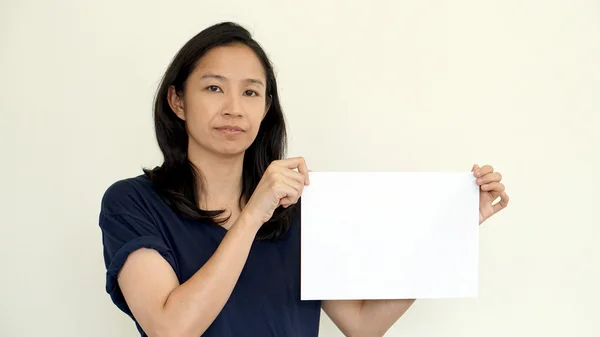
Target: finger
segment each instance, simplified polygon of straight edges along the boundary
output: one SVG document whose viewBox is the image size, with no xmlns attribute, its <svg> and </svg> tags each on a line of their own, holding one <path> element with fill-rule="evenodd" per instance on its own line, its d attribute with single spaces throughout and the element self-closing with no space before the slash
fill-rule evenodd
<svg viewBox="0 0 600 337">
<path fill-rule="evenodd" d="M 507 207 L 509 202 L 509 196 L 505 193 L 507 192 L 504 192 L 500 193 L 500 201 L 493 205 L 493 209 L 494 213 L 496 213 Z"/>
<path fill-rule="evenodd" d="M 285 178 L 281 181 L 283 182 L 290 187 L 293 188 L 295 192 L 294 193 L 298 195 L 298 198 L 300 196 L 303 190 L 304 186 L 303 182 L 302 181 L 298 181 L 294 179 L 286 178 Z"/>
<path fill-rule="evenodd" d="M 476 182 L 480 185 L 493 182 L 500 182 L 502 178 L 502 175 L 498 172 L 493 172 L 488 174 L 487 174 L 478 178 L 477 178 Z"/>
<path fill-rule="evenodd" d="M 310 184 L 308 167 L 304 159 L 303 157 L 298 167 L 298 171 L 305 177 L 305 183 L 306 185 Z"/>
<path fill-rule="evenodd" d="M 485 176 L 487 174 L 494 172 L 494 170 L 492 166 L 488 165 L 484 165 L 483 167 L 477 169 L 476 172 L 476 176 L 479 177 Z"/>
<path fill-rule="evenodd" d="M 497 182 L 494 182 L 482 185 L 481 184 L 481 189 L 482 191 L 491 192 L 502 192 L 505 190 L 505 186 L 501 183 Z"/>
<path fill-rule="evenodd" d="M 303 190 L 303 182 L 299 182 L 293 179 L 285 178 L 281 179 L 282 184 L 280 188 L 285 192 L 286 196 L 280 200 L 280 204 L 285 207 L 288 207 L 289 205 L 297 203 L 297 202 L 301 195 Z"/>
<path fill-rule="evenodd" d="M 474 164 L 472 170 L 472 171 L 476 177 L 479 177 L 480 175 L 480 166 L 478 164 Z"/>
<path fill-rule="evenodd" d="M 299 171 L 305 178 L 306 184 L 310 184 L 308 170 L 304 157 L 294 157 L 292 158 L 285 159 L 280 161 L 279 164 L 289 169 L 298 169 L 298 173 Z"/>
<path fill-rule="evenodd" d="M 305 176 L 298 172 L 290 169 L 284 168 L 280 171 L 280 172 L 283 177 L 295 180 L 296 181 L 301 184 L 305 184 L 306 181 Z"/>
<path fill-rule="evenodd" d="M 504 191 L 491 191 L 490 193 L 494 201 L 496 201 Z"/>
</svg>

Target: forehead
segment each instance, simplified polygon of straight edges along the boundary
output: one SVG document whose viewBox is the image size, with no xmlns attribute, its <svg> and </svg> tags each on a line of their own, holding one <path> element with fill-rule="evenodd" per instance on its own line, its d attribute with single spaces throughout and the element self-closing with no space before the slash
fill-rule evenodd
<svg viewBox="0 0 600 337">
<path fill-rule="evenodd" d="M 240 44 L 235 45 L 215 47 L 209 51 L 200 59 L 194 72 L 202 76 L 203 74 L 210 73 L 221 75 L 228 78 L 235 79 L 256 78 L 261 79 L 265 79 L 265 73 L 262 64 L 256 54 L 247 46 Z"/>
</svg>

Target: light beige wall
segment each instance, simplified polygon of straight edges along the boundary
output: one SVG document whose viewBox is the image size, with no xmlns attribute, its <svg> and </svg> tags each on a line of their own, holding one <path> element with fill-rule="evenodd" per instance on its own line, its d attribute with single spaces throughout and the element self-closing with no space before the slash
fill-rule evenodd
<svg viewBox="0 0 600 337">
<path fill-rule="evenodd" d="M 104 291 L 102 251 L 97 219 L 100 196 L 114 180 L 140 173 L 141 167 L 160 163 L 151 123 L 151 100 L 160 76 L 178 48 L 201 29 L 224 19 L 246 24 L 265 47 L 275 64 L 291 132 L 290 155 L 304 155 L 313 170 L 469 170 L 473 163 L 491 164 L 502 172 L 512 201 L 510 207 L 481 227 L 481 291 L 477 300 L 420 300 L 390 331 L 388 336 L 530 337 L 599 336 L 600 286 L 599 156 L 600 74 L 600 4 L 593 0 L 399 1 L 74 1 L 5 1 L 0 4 L 0 132 L 1 138 L 0 287 L 0 336 L 136 336 L 133 324 L 112 305 Z M 322 336 L 341 336 L 328 319 L 323 317 Z"/>
</svg>

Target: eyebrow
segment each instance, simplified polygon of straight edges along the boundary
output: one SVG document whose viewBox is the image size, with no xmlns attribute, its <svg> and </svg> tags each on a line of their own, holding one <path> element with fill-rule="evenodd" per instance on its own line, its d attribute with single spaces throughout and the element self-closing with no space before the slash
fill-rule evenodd
<svg viewBox="0 0 600 337">
<path fill-rule="evenodd" d="M 219 80 L 224 81 L 228 80 L 225 76 L 214 74 L 206 74 L 202 76 L 201 79 L 205 79 L 210 78 Z M 264 84 L 261 80 L 250 78 L 246 79 L 245 78 L 244 82 L 252 84 L 256 84 L 261 85 L 264 87 L 265 86 Z"/>
</svg>

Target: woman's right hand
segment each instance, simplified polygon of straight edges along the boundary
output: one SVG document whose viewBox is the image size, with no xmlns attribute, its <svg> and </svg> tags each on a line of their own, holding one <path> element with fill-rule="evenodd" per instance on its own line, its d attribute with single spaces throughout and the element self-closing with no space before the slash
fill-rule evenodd
<svg viewBox="0 0 600 337">
<path fill-rule="evenodd" d="M 275 210 L 280 206 L 286 208 L 296 203 L 299 199 L 302 193 L 304 186 L 309 184 L 309 171 L 303 157 L 296 157 L 274 161 L 269 165 L 248 202 L 242 212 L 250 216 L 258 222 L 260 226 L 267 222 L 272 216 Z"/>
</svg>

